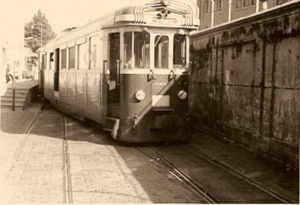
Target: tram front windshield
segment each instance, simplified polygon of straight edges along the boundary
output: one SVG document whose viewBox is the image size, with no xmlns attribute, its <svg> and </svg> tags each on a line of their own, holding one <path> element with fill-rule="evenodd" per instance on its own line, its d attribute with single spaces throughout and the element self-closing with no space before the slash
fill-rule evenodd
<svg viewBox="0 0 300 205">
<path fill-rule="evenodd" d="M 154 48 L 154 69 L 169 69 L 172 62 L 174 69 L 181 68 L 185 68 L 185 63 L 187 50 L 186 35 L 175 34 L 174 36 L 170 35 L 154 35 L 154 45 L 152 45 Z M 138 69 L 150 69 L 150 34 L 146 32 L 124 32 L 124 68 L 129 69 L 135 68 Z M 170 56 L 173 56 L 173 63 L 170 59 Z M 173 42 L 173 46 L 170 47 L 170 42 Z M 170 48 L 173 48 L 173 52 L 172 54 Z"/>
<path fill-rule="evenodd" d="M 150 37 L 149 33 L 143 32 L 125 32 L 124 35 L 124 54 L 125 68 L 149 68 L 150 66 Z"/>
</svg>

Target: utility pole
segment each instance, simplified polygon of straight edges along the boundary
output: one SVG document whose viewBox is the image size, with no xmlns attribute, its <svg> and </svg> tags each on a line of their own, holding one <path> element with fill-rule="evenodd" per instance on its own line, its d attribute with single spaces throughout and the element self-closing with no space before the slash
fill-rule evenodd
<svg viewBox="0 0 300 205">
<path fill-rule="evenodd" d="M 41 37 L 40 41 L 41 43 L 40 47 L 42 47 L 42 34 L 43 36 L 42 31 L 42 24 L 40 22 L 40 27 Z"/>
<path fill-rule="evenodd" d="M 12 96 L 12 110 L 15 111 L 15 94 L 16 96 L 15 90 L 16 92 L 15 87 L 16 87 L 15 82 L 15 75 L 14 77 L 15 69 L 13 64 L 13 73 L 12 77 L 13 75 L 12 80 L 12 87 L 13 91 Z"/>
</svg>

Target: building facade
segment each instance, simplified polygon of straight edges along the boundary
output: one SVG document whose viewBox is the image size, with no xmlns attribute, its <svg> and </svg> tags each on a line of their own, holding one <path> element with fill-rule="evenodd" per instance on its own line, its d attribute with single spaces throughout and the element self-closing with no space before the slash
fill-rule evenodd
<svg viewBox="0 0 300 205">
<path fill-rule="evenodd" d="M 236 19 L 250 15 L 287 2 L 292 0 L 197 0 L 197 6 L 199 6 L 200 30 L 213 27 L 217 25 L 231 21 Z"/>
<path fill-rule="evenodd" d="M 17 18 L 13 18 L 8 14 L 1 14 L 0 23 L 2 27 L 2 31 L 0 34 L 0 67 L 1 65 L 0 74 L 0 85 L 5 84 L 5 79 L 6 69 L 9 64 L 11 74 L 19 75 L 25 66 L 25 61 L 24 38 L 24 26 L 21 19 Z M 10 21 L 5 20 L 10 18 Z"/>
</svg>

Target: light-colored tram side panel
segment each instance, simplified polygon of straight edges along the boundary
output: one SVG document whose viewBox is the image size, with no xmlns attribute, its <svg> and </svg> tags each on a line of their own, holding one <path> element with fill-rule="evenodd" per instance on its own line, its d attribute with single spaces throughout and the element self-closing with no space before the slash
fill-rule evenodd
<svg viewBox="0 0 300 205">
<path fill-rule="evenodd" d="M 47 51 L 42 53 L 41 54 L 41 63 L 42 65 L 40 73 L 41 72 L 40 78 L 42 78 L 41 83 L 43 85 L 40 85 L 45 98 L 48 99 L 54 98 L 53 97 L 53 72 L 52 68 L 53 69 L 52 65 L 53 65 L 50 61 L 50 53 L 52 52 Z"/>
<path fill-rule="evenodd" d="M 89 118 L 100 123 L 103 121 L 103 115 L 102 111 L 103 97 L 102 66 L 101 62 L 102 62 L 101 36 L 99 33 L 84 38 L 85 42 L 81 39 L 70 42 L 64 45 L 60 45 L 53 48 L 53 50 L 59 48 L 59 62 L 54 63 L 53 68 L 45 70 L 44 75 L 44 96 L 53 103 L 55 107 L 80 119 Z M 54 91 L 54 74 L 57 69 L 59 73 L 59 86 L 58 91 Z M 54 69 L 54 65 L 60 67 Z"/>
</svg>

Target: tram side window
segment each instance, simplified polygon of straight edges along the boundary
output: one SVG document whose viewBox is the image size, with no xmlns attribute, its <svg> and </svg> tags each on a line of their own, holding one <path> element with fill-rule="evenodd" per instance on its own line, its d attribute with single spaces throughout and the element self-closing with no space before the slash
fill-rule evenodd
<svg viewBox="0 0 300 205">
<path fill-rule="evenodd" d="M 75 46 L 71 47 L 69 49 L 69 68 L 71 69 L 75 69 Z"/>
<path fill-rule="evenodd" d="M 155 68 L 159 68 L 168 69 L 169 65 L 169 40 L 168 36 L 164 36 L 160 35 L 155 37 Z"/>
<path fill-rule="evenodd" d="M 66 69 L 67 67 L 67 58 L 66 49 L 62 49 L 61 52 L 61 69 Z"/>
<path fill-rule="evenodd" d="M 88 54 L 87 49 L 87 43 L 82 44 L 78 45 L 78 68 L 81 69 L 87 69 L 87 52 Z"/>
<path fill-rule="evenodd" d="M 96 68 L 97 66 L 97 57 L 96 59 L 97 55 L 97 45 L 95 44 L 93 44 L 91 50 L 92 51 L 91 54 L 91 68 Z"/>
<path fill-rule="evenodd" d="M 89 61 L 90 65 L 89 65 L 91 69 L 96 69 L 98 65 L 96 64 L 98 63 L 97 60 L 97 55 L 98 55 L 97 53 L 99 37 L 97 36 L 95 36 L 90 38 L 90 44 Z"/>
<path fill-rule="evenodd" d="M 49 66 L 49 70 L 51 70 L 53 66 L 52 63 L 53 65 L 54 59 L 54 53 L 52 52 L 51 51 L 49 59 L 50 63 Z"/>
<path fill-rule="evenodd" d="M 186 56 L 186 48 L 187 50 L 186 43 L 186 35 L 182 35 L 176 34 L 174 37 L 173 60 L 174 68 L 185 68 Z"/>
</svg>

